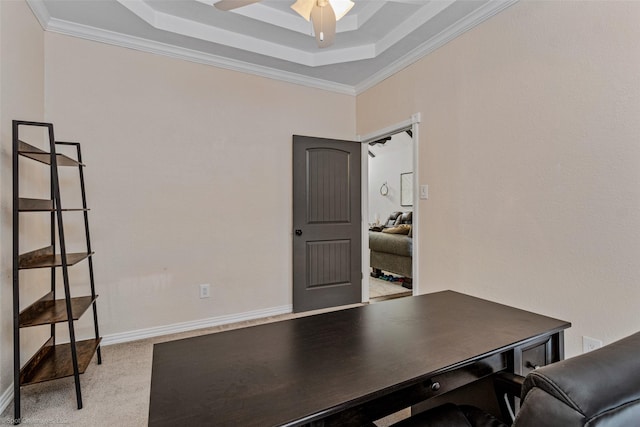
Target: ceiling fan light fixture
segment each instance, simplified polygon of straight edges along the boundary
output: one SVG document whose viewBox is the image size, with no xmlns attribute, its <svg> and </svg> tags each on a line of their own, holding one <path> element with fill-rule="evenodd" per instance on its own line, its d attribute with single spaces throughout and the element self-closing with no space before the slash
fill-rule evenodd
<svg viewBox="0 0 640 427">
<path fill-rule="evenodd" d="M 336 23 L 335 14 L 331 5 L 328 3 L 324 6 L 320 6 L 316 3 L 314 6 L 311 13 L 311 23 L 312 21 L 316 40 L 319 48 L 325 48 L 330 46 L 334 43 L 336 32 Z"/>
<path fill-rule="evenodd" d="M 336 16 L 336 21 L 340 20 L 343 17 L 349 12 L 354 5 L 354 2 L 350 0 L 328 0 L 332 7 Z"/>
<path fill-rule="evenodd" d="M 336 16 L 336 22 L 348 13 L 354 5 L 353 1 L 349 0 L 298 0 L 290 7 L 306 20 L 310 22 L 311 13 L 315 5 L 322 7 L 329 3 L 333 9 Z"/>
<path fill-rule="evenodd" d="M 330 46 L 334 43 L 336 32 L 336 22 L 350 11 L 354 4 L 352 0 L 297 0 L 291 6 L 292 9 L 306 20 L 312 22 L 316 40 L 319 48 L 325 48 Z M 262 0 L 219 0 L 213 4 L 218 9 L 225 11 L 231 10 L 251 4 L 260 2 Z"/>
</svg>

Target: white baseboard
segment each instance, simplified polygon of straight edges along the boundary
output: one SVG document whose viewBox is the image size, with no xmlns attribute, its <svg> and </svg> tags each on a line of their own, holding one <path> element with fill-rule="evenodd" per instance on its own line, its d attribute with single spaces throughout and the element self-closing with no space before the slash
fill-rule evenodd
<svg viewBox="0 0 640 427">
<path fill-rule="evenodd" d="M 126 332 L 107 335 L 103 336 L 101 343 L 104 346 L 160 336 L 189 331 L 210 327 L 251 320 L 278 315 L 292 313 L 292 305 L 283 306 L 257 310 L 241 313 L 221 316 L 193 321 L 185 322 L 162 326 L 143 329 Z"/>
<path fill-rule="evenodd" d="M 2 414 L 5 410 L 11 403 L 13 400 L 13 383 L 11 383 L 7 389 L 0 395 L 0 414 Z M 0 419 L 0 424 L 1 424 L 5 421 L 1 419 Z"/>
<path fill-rule="evenodd" d="M 257 310 L 241 313 L 221 316 L 193 321 L 185 322 L 162 326 L 131 331 L 103 336 L 101 343 L 103 346 L 122 343 L 159 336 L 195 330 L 210 327 L 274 316 L 278 315 L 292 313 L 292 305 L 283 306 Z M 13 400 L 13 382 L 0 396 L 0 414 L 10 405 Z"/>
</svg>

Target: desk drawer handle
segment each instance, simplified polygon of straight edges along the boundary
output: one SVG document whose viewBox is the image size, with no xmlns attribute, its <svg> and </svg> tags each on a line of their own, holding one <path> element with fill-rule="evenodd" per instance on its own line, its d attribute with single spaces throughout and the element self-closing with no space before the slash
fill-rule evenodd
<svg viewBox="0 0 640 427">
<path fill-rule="evenodd" d="M 430 387 L 433 392 L 438 391 L 441 387 L 440 383 L 436 381 L 431 384 L 431 387 Z"/>
<path fill-rule="evenodd" d="M 540 368 L 540 365 L 535 365 L 528 361 L 527 361 L 525 365 L 527 368 L 534 369 L 534 370 Z"/>
</svg>

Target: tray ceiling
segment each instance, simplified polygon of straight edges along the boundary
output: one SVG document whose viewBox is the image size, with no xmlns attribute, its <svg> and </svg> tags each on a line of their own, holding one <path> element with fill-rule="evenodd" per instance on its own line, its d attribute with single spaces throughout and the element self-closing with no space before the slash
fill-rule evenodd
<svg viewBox="0 0 640 427">
<path fill-rule="evenodd" d="M 334 45 L 323 49 L 317 47 L 311 25 L 290 8 L 294 0 L 267 0 L 226 12 L 211 6 L 217 0 L 27 0 L 45 30 L 170 56 L 347 94 L 357 94 L 412 63 L 509 6 L 518 0 L 398 0 L 394 1 L 356 0 L 353 9 L 337 23 L 337 33 Z"/>
</svg>

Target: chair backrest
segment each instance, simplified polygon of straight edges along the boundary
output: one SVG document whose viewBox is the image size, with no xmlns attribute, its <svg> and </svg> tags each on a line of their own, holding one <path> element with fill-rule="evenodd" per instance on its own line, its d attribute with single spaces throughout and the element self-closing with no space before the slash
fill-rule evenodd
<svg viewBox="0 0 640 427">
<path fill-rule="evenodd" d="M 514 427 L 553 426 L 563 427 L 584 426 L 596 427 L 613 426 L 640 426 L 640 332 L 591 352 L 537 369 L 529 374 L 525 380 L 522 391 L 522 405 L 514 423 Z"/>
</svg>

